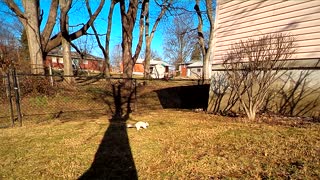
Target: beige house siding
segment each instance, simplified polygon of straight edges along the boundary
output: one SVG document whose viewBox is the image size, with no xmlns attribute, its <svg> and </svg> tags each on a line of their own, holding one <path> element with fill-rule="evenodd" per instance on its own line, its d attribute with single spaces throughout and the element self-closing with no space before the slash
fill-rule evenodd
<svg viewBox="0 0 320 180">
<path fill-rule="evenodd" d="M 226 0 L 217 0 L 216 18 L 215 27 L 215 36 L 214 45 L 213 64 L 217 64 L 221 63 L 230 45 L 240 40 L 244 40 L 248 38 L 253 38 L 272 33 L 288 33 L 296 37 L 297 52 L 293 56 L 294 59 L 320 59 L 320 0 L 266 0 L 252 0 L 248 1 L 242 0 L 234 0 L 230 1 Z"/>
</svg>

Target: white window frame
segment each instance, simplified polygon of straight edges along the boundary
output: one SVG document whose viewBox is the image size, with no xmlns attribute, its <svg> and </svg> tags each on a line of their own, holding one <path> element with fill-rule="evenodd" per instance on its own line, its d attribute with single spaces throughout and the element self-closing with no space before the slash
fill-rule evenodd
<svg viewBox="0 0 320 180">
<path fill-rule="evenodd" d="M 57 63 L 57 57 L 52 57 L 52 63 Z"/>
<path fill-rule="evenodd" d="M 89 64 L 88 61 L 89 60 L 83 60 L 83 64 L 87 64 L 85 65 Z"/>
</svg>

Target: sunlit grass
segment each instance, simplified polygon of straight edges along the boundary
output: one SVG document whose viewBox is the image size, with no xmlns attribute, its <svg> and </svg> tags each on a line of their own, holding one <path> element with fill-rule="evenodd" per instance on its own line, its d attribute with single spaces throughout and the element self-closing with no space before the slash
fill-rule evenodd
<svg viewBox="0 0 320 180">
<path fill-rule="evenodd" d="M 189 111 L 163 110 L 155 110 L 133 114 L 129 122 L 142 121 L 149 121 L 150 129 L 138 131 L 134 129 L 128 129 L 129 140 L 139 179 L 199 179 L 222 178 L 246 178 L 250 179 L 263 178 L 277 179 L 281 178 L 304 179 L 318 179 L 320 175 L 320 124 L 306 123 L 298 126 L 280 125 L 261 123 L 243 123 L 232 119 Z M 38 124 L 27 124 L 23 127 L 0 129 L 0 179 L 75 179 L 82 175 L 90 166 L 98 147 L 109 124 L 108 117 L 103 117 L 93 120 L 78 119 L 66 122 L 58 119 Z"/>
</svg>

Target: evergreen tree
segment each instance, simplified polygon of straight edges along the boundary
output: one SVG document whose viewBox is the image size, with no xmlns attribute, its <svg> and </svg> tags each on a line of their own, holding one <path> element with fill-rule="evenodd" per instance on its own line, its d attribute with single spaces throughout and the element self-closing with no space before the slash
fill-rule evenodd
<svg viewBox="0 0 320 180">
<path fill-rule="evenodd" d="M 20 49 L 22 59 L 24 60 L 28 60 L 30 59 L 28 47 L 27 35 L 25 30 L 23 30 L 21 34 L 20 40 L 21 50 Z"/>
<path fill-rule="evenodd" d="M 28 42 L 27 37 L 26 31 L 25 28 L 22 32 L 19 40 L 20 44 L 19 57 L 20 57 L 18 62 L 20 71 L 27 72 L 25 73 L 29 73 L 31 72 L 30 63 L 30 58 Z"/>
<path fill-rule="evenodd" d="M 193 62 L 202 60 L 202 56 L 199 45 L 197 44 L 196 44 L 193 49 L 190 59 L 190 61 L 194 61 Z"/>
</svg>

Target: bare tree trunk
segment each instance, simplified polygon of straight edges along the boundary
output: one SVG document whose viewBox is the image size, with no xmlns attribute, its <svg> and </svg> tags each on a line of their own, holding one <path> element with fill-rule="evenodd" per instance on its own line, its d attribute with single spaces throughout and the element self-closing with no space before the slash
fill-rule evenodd
<svg viewBox="0 0 320 180">
<path fill-rule="evenodd" d="M 151 40 L 152 40 L 149 34 L 149 4 L 149 0 L 148 0 L 146 4 L 146 8 L 145 27 L 145 41 L 146 39 L 145 46 L 145 52 L 144 69 L 144 78 L 150 78 L 150 70 L 151 52 Z"/>
<path fill-rule="evenodd" d="M 39 1 L 37 1 L 23 0 L 23 4 L 25 11 L 25 16 L 27 20 L 23 23 L 26 30 L 27 37 L 30 57 L 31 71 L 32 74 L 44 74 L 43 59 L 42 51 L 41 46 L 41 42 L 39 26 L 40 26 L 39 19 L 39 9 L 36 7 L 39 7 Z"/>
<path fill-rule="evenodd" d="M 203 60 L 203 65 L 202 78 L 203 80 L 211 78 L 209 77 L 210 71 L 211 71 L 209 61 L 210 63 L 210 56 L 213 45 L 213 26 L 214 22 L 213 17 L 212 0 L 206 0 L 206 8 L 207 16 L 209 20 L 210 26 L 210 32 L 208 44 L 208 47 L 205 47 L 204 37 L 203 32 L 203 21 L 202 17 L 199 2 L 200 4 L 200 0 L 196 0 L 196 4 L 194 7 L 195 11 L 196 10 L 198 17 L 198 22 L 199 20 L 198 27 L 198 43 L 199 43 L 202 54 Z"/>
<path fill-rule="evenodd" d="M 75 75 L 73 73 L 72 61 L 71 56 L 71 50 L 69 41 L 64 38 L 62 40 L 63 56 L 64 71 L 65 81 L 69 83 L 74 83 L 74 77 L 71 76 Z"/>
<path fill-rule="evenodd" d="M 145 0 L 145 33 L 146 47 L 145 51 L 144 70 L 144 78 L 150 78 L 150 69 L 151 51 L 151 45 L 154 35 L 155 32 L 161 20 L 165 13 L 172 4 L 173 0 L 165 0 L 161 5 L 161 11 L 156 20 L 156 21 L 153 26 L 152 29 L 151 33 L 149 35 L 149 22 L 150 24 L 149 17 L 150 12 L 149 7 L 149 0 Z"/>
<path fill-rule="evenodd" d="M 203 59 L 203 64 L 202 79 L 208 79 L 208 77 L 205 77 L 207 73 L 207 68 L 206 55 L 206 49 L 204 41 L 203 28 L 203 21 L 199 4 L 200 2 L 200 0 L 196 0 L 196 6 L 195 4 L 194 8 L 196 11 L 198 18 L 198 28 L 197 26 L 198 32 L 198 41 L 201 51 L 201 52 Z"/>
<path fill-rule="evenodd" d="M 134 56 L 132 56 L 132 43 L 133 35 L 132 37 L 133 29 L 135 24 L 138 8 L 139 2 L 138 0 L 134 0 L 130 1 L 127 12 L 125 2 L 124 0 L 120 0 L 121 22 L 122 20 L 122 50 L 123 54 L 122 58 L 123 68 L 123 78 L 127 79 L 132 78 L 133 72 L 133 67 L 140 53 L 143 39 L 144 20 L 144 16 L 146 1 L 142 1 L 142 8 L 139 23 L 140 28 L 139 29 L 139 38 L 138 42 Z M 126 82 L 126 87 L 131 87 L 130 82 L 128 82 L 127 84 Z"/>
<path fill-rule="evenodd" d="M 150 72 L 151 74 L 150 69 L 151 53 L 151 42 L 149 37 L 147 37 L 146 40 L 145 58 L 144 63 L 144 78 L 145 78 L 149 79 L 150 77 Z"/>
<path fill-rule="evenodd" d="M 214 24 L 212 2 L 212 0 L 206 0 L 207 14 L 207 15 L 210 25 L 209 37 L 208 46 L 206 50 L 206 55 L 204 60 L 204 64 L 203 65 L 206 70 L 204 74 L 204 79 L 209 79 L 212 70 L 211 68 L 210 59 L 213 47 L 214 31 Z"/>
<path fill-rule="evenodd" d="M 60 26 L 62 35 L 61 39 L 62 37 L 63 56 L 64 71 L 65 81 L 68 83 L 72 83 L 74 82 L 73 73 L 72 63 L 71 54 L 70 40 L 68 39 L 69 37 L 69 32 L 68 27 L 69 29 L 68 20 L 68 11 L 70 10 L 72 1 L 70 0 L 67 2 L 63 0 L 60 0 L 60 7 L 61 11 L 60 18 Z"/>
<path fill-rule="evenodd" d="M 105 73 L 106 77 L 110 77 L 110 60 L 109 53 L 110 49 L 109 51 L 110 45 L 110 37 L 112 25 L 112 20 L 114 7 L 117 2 L 118 4 L 118 1 L 116 0 L 112 0 L 109 10 L 108 21 L 107 32 L 106 36 L 105 49 L 105 58 L 106 66 Z"/>
<path fill-rule="evenodd" d="M 134 64 L 135 64 L 141 50 L 143 38 L 144 23 L 145 1 L 142 1 L 142 8 L 140 16 L 139 25 L 139 38 L 134 55 L 132 53 L 133 31 L 137 15 L 139 3 L 139 0 L 131 0 L 128 6 L 126 5 L 125 0 L 120 0 L 121 24 L 122 22 L 122 50 L 123 78 L 125 79 L 124 84 L 124 93 L 123 97 L 127 100 L 127 105 L 125 113 L 128 117 L 131 112 L 131 101 L 132 95 L 134 91 L 132 77 Z"/>
<path fill-rule="evenodd" d="M 40 16 L 40 9 L 39 0 L 32 0 L 34 1 L 27 0 L 23 0 L 23 5 L 25 12 L 22 12 L 17 4 L 14 1 L 6 0 L 4 1 L 8 6 L 17 16 L 24 27 L 26 32 L 28 43 L 30 59 L 31 69 L 32 74 L 43 74 L 44 72 L 43 65 L 43 61 L 46 54 L 42 51 L 46 48 L 42 45 L 47 43 L 49 37 L 51 36 L 52 30 L 55 24 L 56 19 L 56 15 L 58 4 L 58 0 L 53 0 L 50 6 L 50 14 L 48 17 L 47 23 L 41 36 L 40 31 L 40 22 L 42 19 L 42 13 Z"/>
<path fill-rule="evenodd" d="M 132 45 L 126 42 L 130 41 L 130 38 L 132 41 L 132 35 L 131 38 L 127 37 L 125 39 L 123 43 L 122 41 L 122 53 L 123 71 L 123 78 L 132 78 L 133 72 L 133 68 L 132 51 L 131 53 Z"/>
</svg>

